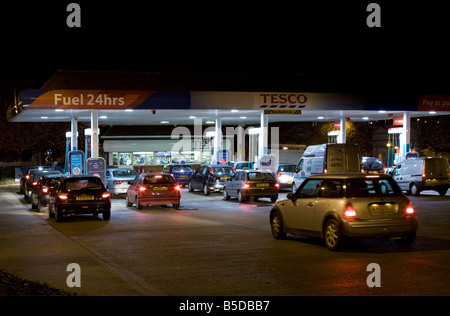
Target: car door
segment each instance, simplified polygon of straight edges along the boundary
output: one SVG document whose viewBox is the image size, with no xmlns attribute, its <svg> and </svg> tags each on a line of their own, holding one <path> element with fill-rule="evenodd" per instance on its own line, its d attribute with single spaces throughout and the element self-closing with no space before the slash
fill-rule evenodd
<svg viewBox="0 0 450 316">
<path fill-rule="evenodd" d="M 403 173 L 402 165 L 400 164 L 394 168 L 392 172 L 392 176 L 402 190 L 407 191 L 405 190 L 409 190 L 408 180 Z"/>
<path fill-rule="evenodd" d="M 192 177 L 193 178 L 192 187 L 195 189 L 203 189 L 203 183 L 206 176 L 205 175 L 206 171 L 207 173 L 207 167 L 205 166 L 201 166 Z"/>
<path fill-rule="evenodd" d="M 137 194 L 137 188 L 141 182 L 142 175 L 138 175 L 133 181 L 130 185 L 127 190 L 127 193 L 128 201 L 132 203 L 135 203 L 135 198 Z"/>
<path fill-rule="evenodd" d="M 313 231 L 314 229 L 314 216 L 319 200 L 318 194 L 321 186 L 322 180 L 320 179 L 307 179 L 302 187 L 294 194 L 294 198 L 285 201 L 285 218 L 286 226 L 291 229 Z"/>
</svg>

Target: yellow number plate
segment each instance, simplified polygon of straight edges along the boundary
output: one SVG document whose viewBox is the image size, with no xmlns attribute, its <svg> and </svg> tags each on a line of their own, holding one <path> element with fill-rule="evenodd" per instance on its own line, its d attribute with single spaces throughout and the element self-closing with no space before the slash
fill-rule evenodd
<svg viewBox="0 0 450 316">
<path fill-rule="evenodd" d="M 94 200 L 94 196 L 77 196 L 76 199 L 77 201 L 81 200 L 80 201 L 90 200 Z"/>
<path fill-rule="evenodd" d="M 269 185 L 269 183 L 259 183 L 255 186 L 260 187 L 268 187 Z"/>
<path fill-rule="evenodd" d="M 168 188 L 166 187 L 154 187 L 153 190 L 156 191 L 168 190 Z"/>
</svg>

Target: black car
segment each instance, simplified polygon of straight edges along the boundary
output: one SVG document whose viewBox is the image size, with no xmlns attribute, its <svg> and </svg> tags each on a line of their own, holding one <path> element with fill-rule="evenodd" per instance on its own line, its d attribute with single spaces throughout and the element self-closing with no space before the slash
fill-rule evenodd
<svg viewBox="0 0 450 316">
<path fill-rule="evenodd" d="M 382 162 L 378 158 L 372 157 L 363 157 L 362 160 L 362 172 L 365 173 L 379 173 L 384 174 L 384 166 Z"/>
<path fill-rule="evenodd" d="M 36 186 L 40 178 L 45 175 L 61 175 L 61 172 L 57 171 L 44 169 L 45 170 L 37 169 L 32 169 L 29 174 L 29 178 L 25 181 L 24 186 L 24 197 L 28 199 L 30 199 L 34 186 Z"/>
<path fill-rule="evenodd" d="M 90 214 L 97 215 L 101 212 L 104 220 L 109 220 L 111 213 L 111 195 L 106 189 L 101 179 L 95 176 L 69 176 L 60 178 L 55 188 L 50 195 L 49 200 L 49 217 L 55 217 L 57 222 L 61 222 L 64 214 Z"/>
<path fill-rule="evenodd" d="M 243 202 L 250 198 L 258 199 L 263 197 L 268 198 L 274 203 L 278 198 L 278 192 L 280 185 L 274 177 L 269 171 L 247 170 L 237 171 L 237 172 L 230 182 L 226 183 L 223 189 L 223 195 L 225 200 L 227 200 L 231 197 L 238 197 L 239 202 Z"/>
<path fill-rule="evenodd" d="M 31 176 L 30 173 L 36 170 L 50 170 L 52 169 L 48 166 L 29 166 L 31 167 L 27 167 L 23 173 L 20 179 L 20 183 L 19 190 L 20 188 L 20 193 L 24 194 L 24 197 L 27 198 L 25 187 L 25 183 L 30 180 Z"/>
<path fill-rule="evenodd" d="M 219 191 L 223 189 L 225 183 L 231 179 L 235 175 L 236 171 L 232 167 L 224 165 L 201 165 L 196 171 L 189 180 L 188 185 L 188 190 L 192 192 L 197 189 L 202 190 L 205 195 L 209 195 L 211 191 Z"/>
<path fill-rule="evenodd" d="M 37 182 L 37 184 L 33 186 L 31 196 L 30 195 L 32 209 L 37 209 L 38 213 L 42 207 L 48 206 L 49 196 L 53 190 L 57 183 L 59 178 L 61 177 L 61 173 L 57 174 L 50 174 L 41 176 Z"/>
</svg>

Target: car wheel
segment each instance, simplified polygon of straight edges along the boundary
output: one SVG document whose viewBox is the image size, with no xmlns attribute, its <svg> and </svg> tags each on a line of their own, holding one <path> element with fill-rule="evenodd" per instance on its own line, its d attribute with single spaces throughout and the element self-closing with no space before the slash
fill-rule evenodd
<svg viewBox="0 0 450 316">
<path fill-rule="evenodd" d="M 63 220 L 63 214 L 61 208 L 55 205 L 55 216 L 56 222 L 62 222 Z"/>
<path fill-rule="evenodd" d="M 111 210 L 109 207 L 106 211 L 102 212 L 103 221 L 104 220 L 110 220 L 111 214 Z"/>
<path fill-rule="evenodd" d="M 419 189 L 415 183 L 412 183 L 410 187 L 410 191 L 412 195 L 417 196 L 420 194 L 420 190 Z"/>
<path fill-rule="evenodd" d="M 135 199 L 136 209 L 138 210 L 142 210 L 142 206 L 139 201 L 139 197 L 137 195 Z"/>
<path fill-rule="evenodd" d="M 189 192 L 193 192 L 194 190 L 191 182 L 189 182 L 188 185 L 188 190 Z"/>
<path fill-rule="evenodd" d="M 446 195 L 446 194 L 448 190 L 448 188 L 442 188 L 436 191 L 442 196 Z"/>
<path fill-rule="evenodd" d="M 49 218 L 55 218 L 54 207 L 54 206 L 52 207 L 51 203 L 49 206 Z"/>
<path fill-rule="evenodd" d="M 180 205 L 180 203 L 174 203 L 173 206 L 174 209 L 177 210 L 179 209 Z"/>
<path fill-rule="evenodd" d="M 225 200 L 229 200 L 230 198 L 230 196 L 229 196 L 227 191 L 225 187 L 223 190 L 223 199 Z"/>
<path fill-rule="evenodd" d="M 239 191 L 238 194 L 238 201 L 241 202 L 241 203 L 246 201 L 247 200 L 243 195 L 241 191 Z"/>
<path fill-rule="evenodd" d="M 210 190 L 206 183 L 205 183 L 203 187 L 203 191 L 204 195 L 208 195 L 210 194 Z"/>
<path fill-rule="evenodd" d="M 286 233 L 285 233 L 281 215 L 280 212 L 276 211 L 271 215 L 270 221 L 272 234 L 275 239 L 283 239 L 286 237 Z"/>
<path fill-rule="evenodd" d="M 31 197 L 31 205 L 32 209 L 37 209 L 38 206 L 35 202 L 35 196 L 32 192 Z"/>
<path fill-rule="evenodd" d="M 133 204 L 129 202 L 129 198 L 127 193 L 126 198 L 126 205 L 127 207 L 131 207 L 132 205 Z"/>
<path fill-rule="evenodd" d="M 274 203 L 277 201 L 278 197 L 279 196 L 274 196 L 270 198 L 271 202 Z"/>
<path fill-rule="evenodd" d="M 416 233 L 412 233 L 410 234 L 406 234 L 408 235 L 404 236 L 400 239 L 395 240 L 396 243 L 400 246 L 406 247 L 411 245 L 415 240 L 416 236 Z"/>
<path fill-rule="evenodd" d="M 43 207 L 43 206 L 40 199 L 38 197 L 37 212 L 41 212 L 41 210 Z"/>
<path fill-rule="evenodd" d="M 324 228 L 324 233 L 325 243 L 329 250 L 330 250 L 334 251 L 339 249 L 342 245 L 344 236 L 342 235 L 340 227 L 338 222 L 334 219 L 329 219 Z"/>
</svg>

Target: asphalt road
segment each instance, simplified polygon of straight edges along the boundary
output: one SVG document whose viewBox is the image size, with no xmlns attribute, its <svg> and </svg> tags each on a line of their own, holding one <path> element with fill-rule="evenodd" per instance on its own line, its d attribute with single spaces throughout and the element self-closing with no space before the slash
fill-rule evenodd
<svg viewBox="0 0 450 316">
<path fill-rule="evenodd" d="M 272 203 L 267 199 L 255 202 L 240 203 L 236 200 L 223 201 L 221 193 L 204 196 L 199 192 L 190 193 L 183 189 L 180 210 L 160 206 L 146 207 L 140 211 L 133 207 L 125 207 L 125 199 L 113 198 L 111 221 L 106 221 L 90 216 L 73 216 L 60 223 L 48 218 L 47 212 L 38 213 L 31 210 L 30 204 L 17 194 L 18 186 L 2 186 L 0 193 L 0 269 L 33 280 L 45 282 L 54 287 L 75 292 L 80 295 L 112 295 L 225 296 L 370 295 L 450 295 L 450 195 L 442 196 L 427 192 L 418 197 L 410 197 L 419 221 L 417 240 L 412 246 L 404 248 L 397 246 L 393 241 L 381 239 L 353 240 L 342 252 L 330 252 L 321 239 L 292 235 L 286 240 L 274 240 L 271 235 L 268 216 Z M 69 263 L 77 263 L 79 268 L 80 287 L 68 288 L 67 280 L 73 270 L 66 271 Z M 379 287 L 368 287 L 367 279 L 372 280 L 372 270 L 367 268 L 372 262 L 379 265 Z"/>
</svg>

